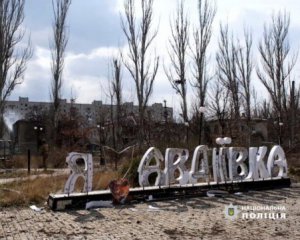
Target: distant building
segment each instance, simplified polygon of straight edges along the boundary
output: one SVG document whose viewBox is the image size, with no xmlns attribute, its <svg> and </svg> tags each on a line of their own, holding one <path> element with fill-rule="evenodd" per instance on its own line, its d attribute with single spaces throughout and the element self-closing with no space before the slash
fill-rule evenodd
<svg viewBox="0 0 300 240">
<path fill-rule="evenodd" d="M 38 152 L 39 144 L 41 137 L 41 130 L 36 127 L 34 122 L 32 122 L 24 120 L 18 120 L 18 121 L 14 123 L 13 128 L 14 133 L 14 137 L 13 141 L 15 145 L 15 151 L 16 153 L 25 152 L 29 149 L 34 153 Z"/>
<path fill-rule="evenodd" d="M 249 142 L 253 145 L 258 146 L 265 142 L 269 140 L 268 132 L 269 124 L 267 120 L 263 119 L 253 119 L 248 123 L 245 118 L 240 118 L 239 129 L 238 129 L 234 120 L 228 119 L 224 119 L 224 125 L 223 129 L 218 120 L 216 119 L 211 119 L 207 121 L 208 128 L 209 134 L 209 138 L 213 144 L 215 138 L 227 136 L 231 137 L 235 144 L 243 144 L 247 145 Z"/>
<path fill-rule="evenodd" d="M 27 148 L 37 153 L 41 140 L 48 135 L 52 131 L 47 127 L 47 123 L 40 119 L 45 119 L 43 114 L 48 114 L 51 110 L 52 106 L 52 102 L 35 102 L 31 101 L 26 97 L 19 97 L 19 101 L 7 101 L 5 110 L 6 114 L 12 116 L 9 123 L 13 124 L 14 135 L 13 140 L 17 152 L 25 152 Z M 117 121 L 117 105 L 104 104 L 100 101 L 94 101 L 90 104 L 75 103 L 74 101 L 69 102 L 65 99 L 60 100 L 60 112 L 62 119 L 66 119 L 78 118 L 79 122 L 83 123 L 84 133 L 84 137 L 88 142 L 97 144 L 100 140 L 99 136 L 102 135 L 102 141 L 112 141 L 111 137 L 114 125 Z M 138 107 L 131 102 L 126 102 L 121 106 L 120 121 L 120 125 L 122 133 L 122 138 L 124 142 L 130 142 L 135 136 L 138 123 Z M 162 124 L 166 122 L 172 122 L 173 116 L 173 109 L 168 107 L 160 103 L 156 103 L 146 108 L 145 119 L 147 123 L 158 123 Z"/>
<path fill-rule="evenodd" d="M 88 125 L 96 125 L 102 119 L 106 120 L 111 119 L 111 108 L 115 118 L 117 109 L 116 105 L 111 106 L 110 104 L 103 104 L 102 101 L 94 101 L 90 104 L 84 104 L 72 102 L 67 102 L 67 99 L 62 99 L 60 103 L 60 114 L 67 114 L 72 110 L 70 109 L 76 110 L 79 115 L 83 117 L 87 121 Z M 25 119 L 28 114 L 34 114 L 41 111 L 50 111 L 52 104 L 51 102 L 37 102 L 29 101 L 29 97 L 19 97 L 19 101 L 7 101 L 5 112 L 13 112 L 17 115 L 19 119 Z M 164 106 L 160 103 L 155 103 L 146 108 L 146 118 L 150 118 L 154 122 L 164 122 L 167 117 L 167 121 L 172 121 L 173 117 L 173 109 L 169 107 Z M 138 116 L 138 106 L 134 105 L 133 102 L 125 102 L 122 106 L 122 111 L 126 116 L 131 115 Z"/>
</svg>

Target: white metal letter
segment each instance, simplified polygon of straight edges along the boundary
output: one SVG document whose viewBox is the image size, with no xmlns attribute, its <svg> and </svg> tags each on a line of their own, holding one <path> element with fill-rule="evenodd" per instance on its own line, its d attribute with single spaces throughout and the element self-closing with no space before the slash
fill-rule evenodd
<svg viewBox="0 0 300 240">
<path fill-rule="evenodd" d="M 142 159 L 140 162 L 138 169 L 139 177 L 139 182 L 140 186 L 148 186 L 150 185 L 149 180 L 149 175 L 153 173 L 157 173 L 157 176 L 155 182 L 155 186 L 161 185 L 162 184 L 164 179 L 163 177 L 163 173 L 160 168 L 161 162 L 163 162 L 163 156 L 159 149 L 155 148 L 156 147 L 152 147 L 147 150 Z M 153 158 L 155 162 L 155 164 L 150 164 Z"/>
<path fill-rule="evenodd" d="M 279 172 L 277 176 L 278 177 L 283 177 L 287 176 L 287 163 L 284 151 L 281 146 L 277 145 L 272 148 L 269 155 L 267 165 L 269 175 L 272 176 L 272 170 L 275 164 L 276 165 L 279 167 Z"/>
<path fill-rule="evenodd" d="M 185 163 L 188 159 L 189 155 L 189 151 L 186 149 L 172 148 L 168 148 L 167 150 L 166 148 L 165 159 L 165 171 L 164 169 L 165 177 L 165 184 L 167 185 L 172 184 L 176 181 L 178 181 L 180 185 L 181 184 L 187 184 L 189 180 L 189 173 L 185 165 Z M 176 179 L 175 178 L 175 172 L 177 168 L 180 172 L 180 176 Z"/>
<path fill-rule="evenodd" d="M 191 169 L 189 173 L 189 182 L 192 183 L 197 183 L 197 180 L 200 178 L 205 178 L 207 182 L 209 181 L 208 166 L 208 158 L 207 154 L 208 148 L 206 145 L 199 145 L 201 146 L 197 146 L 194 152 L 192 162 Z M 201 153 L 203 157 L 201 159 Z M 201 169 L 198 168 L 201 167 Z"/>
<path fill-rule="evenodd" d="M 252 179 L 256 180 L 260 178 L 268 178 L 269 176 L 269 174 L 266 168 L 264 161 L 267 151 L 267 147 L 266 146 L 263 146 L 259 147 L 259 149 L 256 147 L 250 147 L 249 150 L 249 173 L 247 177 L 247 179 Z"/>
<path fill-rule="evenodd" d="M 241 178 L 245 178 L 248 174 L 248 169 L 245 163 L 243 162 L 247 159 L 248 155 L 246 148 L 240 147 L 230 147 L 229 150 L 229 162 L 228 166 L 229 170 L 229 177 L 231 180 L 235 180 Z M 238 175 L 238 167 L 242 168 L 241 169 L 241 171 Z"/>
<path fill-rule="evenodd" d="M 84 153 L 70 152 L 66 158 L 66 161 L 71 171 L 71 174 L 68 179 L 65 185 L 64 189 L 64 193 L 68 194 L 73 192 L 74 190 L 75 184 L 78 178 L 81 177 L 84 179 L 84 183 L 83 192 L 88 192 L 92 190 L 93 170 L 93 161 L 92 156 L 93 155 Z M 83 162 L 82 161 L 84 162 L 84 168 L 79 165 Z"/>
</svg>

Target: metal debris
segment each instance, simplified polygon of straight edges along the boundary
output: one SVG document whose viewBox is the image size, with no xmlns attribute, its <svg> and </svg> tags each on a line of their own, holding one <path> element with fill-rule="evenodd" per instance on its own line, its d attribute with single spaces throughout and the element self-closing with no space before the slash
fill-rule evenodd
<svg viewBox="0 0 300 240">
<path fill-rule="evenodd" d="M 111 207 L 113 206 L 111 201 L 103 201 L 99 200 L 101 201 L 91 201 L 86 203 L 86 209 L 88 210 L 94 208 L 107 207 Z"/>
<path fill-rule="evenodd" d="M 229 193 L 227 191 L 219 190 L 209 190 L 211 191 L 207 191 L 207 193 L 206 193 L 208 197 L 224 197 L 228 195 Z"/>
<path fill-rule="evenodd" d="M 44 208 L 39 208 L 35 205 L 31 205 L 30 207 L 33 211 L 37 212 L 41 212 L 43 209 Z"/>
<path fill-rule="evenodd" d="M 114 180 L 109 183 L 109 188 L 112 194 L 113 198 L 113 203 L 118 204 L 123 203 L 126 201 L 127 195 L 128 197 L 130 187 L 129 182 L 127 179 L 121 178 L 123 179 Z"/>
</svg>

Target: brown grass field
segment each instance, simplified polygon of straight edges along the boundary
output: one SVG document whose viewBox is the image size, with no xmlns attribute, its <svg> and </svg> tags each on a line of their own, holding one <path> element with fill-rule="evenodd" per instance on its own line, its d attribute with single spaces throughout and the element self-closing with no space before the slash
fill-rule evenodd
<svg viewBox="0 0 300 240">
<path fill-rule="evenodd" d="M 34 204 L 44 204 L 47 200 L 50 193 L 62 193 L 65 182 L 66 183 L 68 176 L 67 174 L 59 175 L 54 175 L 49 173 L 41 175 L 43 174 L 36 175 L 36 179 L 29 179 L 24 176 L 13 182 L 0 185 L 0 207 L 20 206 L 24 206 Z M 106 189 L 110 181 L 114 179 L 118 178 L 118 173 L 114 171 L 100 172 L 95 171 L 93 178 L 93 190 L 97 190 Z M 83 187 L 83 179 L 78 179 L 75 190 L 80 193 Z"/>
</svg>

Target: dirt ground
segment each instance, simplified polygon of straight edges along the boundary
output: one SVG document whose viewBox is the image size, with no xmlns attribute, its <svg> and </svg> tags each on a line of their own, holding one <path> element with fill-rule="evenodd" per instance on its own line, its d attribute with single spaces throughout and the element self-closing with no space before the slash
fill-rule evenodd
<svg viewBox="0 0 300 240">
<path fill-rule="evenodd" d="M 253 239 L 300 239 L 300 185 L 296 184 L 291 188 L 263 191 L 253 191 L 238 195 L 231 195 L 225 198 L 206 197 L 189 199 L 180 199 L 172 201 L 146 203 L 109 208 L 98 208 L 100 209 L 57 212 L 45 209 L 40 212 L 33 211 L 29 208 L 12 208 L 0 210 L 0 239 L 153 239 Z M 280 206 L 280 212 L 285 214 L 285 218 L 278 218 L 278 215 L 272 215 L 273 219 L 261 217 L 269 214 L 270 210 L 259 211 L 262 215 L 250 208 L 258 206 Z M 240 211 L 234 220 L 225 216 L 225 209 L 231 202 Z"/>
</svg>

